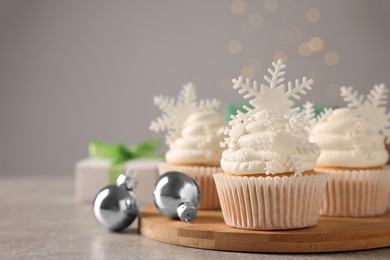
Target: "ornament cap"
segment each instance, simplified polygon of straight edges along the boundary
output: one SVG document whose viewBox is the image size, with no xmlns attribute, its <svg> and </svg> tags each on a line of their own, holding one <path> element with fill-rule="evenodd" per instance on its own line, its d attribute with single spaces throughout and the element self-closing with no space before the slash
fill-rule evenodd
<svg viewBox="0 0 390 260">
<path fill-rule="evenodd" d="M 197 213 L 197 209 L 195 205 L 193 203 L 189 202 L 183 202 L 177 209 L 177 213 L 180 220 L 187 222 L 189 222 L 196 218 Z"/>
<path fill-rule="evenodd" d="M 137 171 L 134 169 L 129 169 L 124 173 L 120 174 L 117 179 L 116 184 L 118 187 L 123 188 L 127 190 L 132 191 L 134 190 L 137 184 L 137 182 L 135 176 L 137 175 Z M 128 173 L 133 170 L 134 172 L 135 173 L 131 176 L 128 176 Z"/>
</svg>

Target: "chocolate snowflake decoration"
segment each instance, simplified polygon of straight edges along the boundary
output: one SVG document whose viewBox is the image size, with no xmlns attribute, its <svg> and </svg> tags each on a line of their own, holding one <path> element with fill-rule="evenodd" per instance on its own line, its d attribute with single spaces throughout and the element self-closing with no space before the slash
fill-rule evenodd
<svg viewBox="0 0 390 260">
<path fill-rule="evenodd" d="M 366 96 L 360 94 L 355 90 L 351 87 L 341 86 L 341 95 L 349 107 L 356 110 L 358 114 L 364 117 L 376 126 L 379 130 L 382 135 L 386 140 L 387 143 L 390 143 L 390 113 L 386 110 L 386 106 L 388 102 L 388 90 L 385 85 L 385 84 L 374 85 L 374 86 Z"/>
<path fill-rule="evenodd" d="M 154 97 L 154 105 L 158 107 L 163 113 L 163 114 L 150 124 L 150 130 L 157 132 L 167 130 L 166 140 L 167 144 L 169 144 L 178 137 L 185 121 L 192 113 L 200 111 L 212 111 L 218 109 L 221 103 L 218 100 L 214 99 L 201 100 L 197 102 L 197 97 L 194 85 L 191 82 L 185 85 L 184 85 L 177 99 L 172 98 L 168 97 L 162 95 Z"/>
</svg>

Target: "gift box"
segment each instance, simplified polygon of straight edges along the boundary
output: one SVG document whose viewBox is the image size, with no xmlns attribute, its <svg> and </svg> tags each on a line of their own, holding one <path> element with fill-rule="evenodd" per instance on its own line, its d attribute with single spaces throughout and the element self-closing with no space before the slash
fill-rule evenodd
<svg viewBox="0 0 390 260">
<path fill-rule="evenodd" d="M 162 145 L 161 139 L 153 138 L 132 146 L 125 146 L 121 144 L 111 144 L 101 141 L 94 141 L 89 144 L 89 158 L 81 160 L 76 163 L 74 172 L 75 176 L 75 192 L 76 200 L 82 202 L 92 202 L 98 191 L 108 184 L 115 184 L 119 174 L 124 173 L 131 170 L 131 174 L 136 174 L 137 187 L 134 190 L 140 205 L 152 203 L 152 192 L 154 183 L 158 175 L 157 165 L 163 160 L 162 154 L 155 151 Z"/>
<path fill-rule="evenodd" d="M 99 190 L 110 183 L 109 173 L 112 165 L 112 161 L 107 159 L 99 159 L 87 158 L 77 162 L 75 166 L 75 194 L 76 200 L 80 202 L 91 203 Z M 136 188 L 134 189 L 137 199 L 141 206 L 153 203 L 152 194 L 154 183 L 158 175 L 157 165 L 162 161 L 158 159 L 145 159 L 133 159 L 126 162 L 123 167 L 124 171 L 132 169 L 132 172 L 137 172 L 136 178 L 137 182 Z"/>
</svg>

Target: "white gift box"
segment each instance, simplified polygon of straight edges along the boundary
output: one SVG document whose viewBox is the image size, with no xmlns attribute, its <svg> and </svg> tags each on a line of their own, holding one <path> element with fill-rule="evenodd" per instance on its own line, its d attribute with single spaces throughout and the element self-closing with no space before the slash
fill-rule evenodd
<svg viewBox="0 0 390 260">
<path fill-rule="evenodd" d="M 77 201 L 91 203 L 99 190 L 109 184 L 109 172 L 111 165 L 111 160 L 86 158 L 77 162 L 75 165 L 75 196 Z M 138 201 L 141 206 L 147 205 L 153 202 L 152 196 L 153 186 L 158 175 L 157 167 L 161 160 L 151 159 L 132 159 L 125 163 L 125 169 L 136 169 L 137 173 L 136 177 L 137 185 L 134 190 Z"/>
</svg>

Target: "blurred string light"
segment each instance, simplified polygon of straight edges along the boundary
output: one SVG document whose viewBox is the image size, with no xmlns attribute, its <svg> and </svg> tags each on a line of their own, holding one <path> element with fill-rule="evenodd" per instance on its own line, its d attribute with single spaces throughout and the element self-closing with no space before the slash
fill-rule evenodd
<svg viewBox="0 0 390 260">
<path fill-rule="evenodd" d="M 255 74 L 255 69 L 251 66 L 246 66 L 241 70 L 241 74 L 240 74 L 243 78 L 252 79 L 254 78 Z"/>
<path fill-rule="evenodd" d="M 321 13 L 319 9 L 315 8 L 309 8 L 306 12 L 305 17 L 306 15 L 306 20 L 310 23 L 315 23 L 319 21 L 321 17 Z"/>
<path fill-rule="evenodd" d="M 237 54 L 241 52 L 242 46 L 241 42 L 238 40 L 232 40 L 228 42 L 227 48 L 229 52 L 229 53 L 233 54 Z"/>
<path fill-rule="evenodd" d="M 249 22 L 250 26 L 255 27 L 253 28 L 257 28 L 261 26 L 263 22 L 263 18 L 261 14 L 259 12 L 256 12 L 252 13 L 249 17 Z"/>
<path fill-rule="evenodd" d="M 260 71 L 262 68 L 263 64 L 261 59 L 257 57 L 255 57 L 251 59 L 248 64 L 250 66 L 256 71 Z"/>
<path fill-rule="evenodd" d="M 264 7 L 266 11 L 272 13 L 276 11 L 278 9 L 279 5 L 279 1 L 277 0 L 265 0 L 264 3 Z"/>
<path fill-rule="evenodd" d="M 311 37 L 307 43 L 307 44 L 310 50 L 314 52 L 318 52 L 324 49 L 324 40 L 322 38 L 318 37 Z"/>
<path fill-rule="evenodd" d="M 312 37 L 306 42 L 302 42 L 298 47 L 298 51 L 301 56 L 306 57 L 307 57 L 311 55 L 315 52 L 319 52 L 323 50 L 325 45 L 324 40 L 320 37 Z"/>
<path fill-rule="evenodd" d="M 262 68 L 263 64 L 261 59 L 257 57 L 253 57 L 255 58 L 250 59 L 247 66 L 243 67 L 240 74 L 243 78 L 254 79 L 255 76 L 257 71 L 260 71 Z"/>
<path fill-rule="evenodd" d="M 281 50 L 280 50 L 276 52 L 275 52 L 273 56 L 274 61 L 276 61 L 280 59 L 285 63 L 287 62 L 288 58 L 288 56 L 286 52 Z"/>
<path fill-rule="evenodd" d="M 309 47 L 307 43 L 308 42 L 303 42 L 299 45 L 298 50 L 299 54 L 304 57 L 307 57 L 311 55 L 312 54 L 312 50 Z"/>
<path fill-rule="evenodd" d="M 305 34 L 302 28 L 296 27 L 279 32 L 279 40 L 281 44 L 297 44 L 297 52 L 303 57 L 307 58 L 313 56 L 317 53 L 322 53 L 322 58 L 324 63 L 329 66 L 333 66 L 339 63 L 340 59 L 339 54 L 335 51 L 326 51 L 326 47 L 325 40 L 319 36 L 311 36 L 304 38 Z M 245 78 L 253 79 L 257 73 L 263 68 L 263 63 L 260 57 L 254 57 L 249 60 L 248 64 L 241 69 L 241 76 Z M 322 17 L 321 12 L 317 7 L 309 7 L 304 13 L 305 19 L 308 23 L 313 24 L 320 22 Z M 261 11 L 257 11 L 247 14 L 247 17 L 249 25 L 254 28 L 258 28 L 262 26 L 264 21 L 264 17 L 261 13 Z M 244 0 L 231 0 L 231 12 L 235 15 L 240 15 L 245 13 L 246 9 L 246 5 Z M 280 0 L 264 0 L 263 5 L 265 12 L 272 13 L 276 12 L 280 5 Z M 241 53 L 242 49 L 242 44 L 240 40 L 230 40 L 227 47 L 228 52 L 233 55 Z M 281 59 L 286 63 L 289 57 L 287 52 L 283 50 L 279 50 L 274 53 L 273 58 L 274 60 Z M 328 94 L 330 97 L 339 96 L 338 89 L 338 85 L 334 84 L 329 86 Z M 221 81 L 222 87 L 231 86 L 231 80 L 227 77 Z M 321 78 L 321 74 L 312 72 L 311 74 L 312 78 L 319 82 Z M 285 2 L 290 2 L 289 0 L 285 0 Z M 337 96 L 335 94 L 337 88 Z"/>
<path fill-rule="evenodd" d="M 236 15 L 240 15 L 241 14 L 245 11 L 246 7 L 245 3 L 243 2 L 245 1 L 239 0 L 233 0 L 231 4 L 231 12 Z"/>
<path fill-rule="evenodd" d="M 336 65 L 339 61 L 339 56 L 337 52 L 333 51 L 330 51 L 325 54 L 324 59 L 325 63 L 330 66 Z"/>
</svg>

